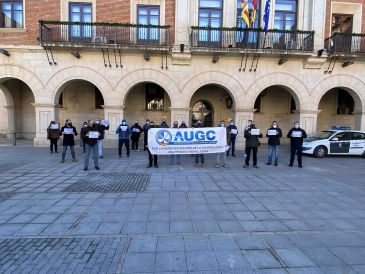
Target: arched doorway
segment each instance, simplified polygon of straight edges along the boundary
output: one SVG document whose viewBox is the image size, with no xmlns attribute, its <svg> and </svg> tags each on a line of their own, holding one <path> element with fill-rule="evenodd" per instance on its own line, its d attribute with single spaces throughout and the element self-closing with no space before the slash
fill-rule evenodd
<svg viewBox="0 0 365 274">
<path fill-rule="evenodd" d="M 19 79 L 9 78 L 0 80 L 0 138 L 7 138 L 11 139 L 15 137 L 18 139 L 34 139 L 36 132 L 36 120 L 34 107 L 35 99 L 32 91 L 29 86 Z"/>
<path fill-rule="evenodd" d="M 280 128 L 282 129 L 283 133 L 288 131 L 293 126 L 293 122 L 299 121 L 299 107 L 300 105 L 299 100 L 293 91 L 289 90 L 287 87 L 275 85 L 267 88 L 261 92 L 257 98 L 256 97 L 254 108 L 255 108 L 254 119 L 256 126 L 264 131 L 271 126 L 273 120 L 277 121 Z"/>
<path fill-rule="evenodd" d="M 98 118 L 104 119 L 104 108 L 103 110 L 104 101 L 103 97 L 100 91 L 96 86 L 89 82 L 84 80 L 71 80 L 63 85 L 57 94 L 59 95 L 56 99 L 57 111 L 56 119 L 63 125 L 67 119 L 71 119 L 71 120 L 79 132 L 81 128 L 83 123 L 91 119 L 94 120 Z"/>
<path fill-rule="evenodd" d="M 171 127 L 170 122 L 171 116 L 170 112 L 171 102 L 170 98 L 164 88 L 157 84 L 150 82 L 143 82 L 134 86 L 128 93 L 125 99 L 124 106 L 124 117 L 131 126 L 136 120 L 140 125 L 144 124 L 146 119 L 150 119 L 150 120 L 155 122 L 155 125 L 159 125 L 164 118 Z"/>
<path fill-rule="evenodd" d="M 339 88 L 334 88 L 325 93 L 321 99 L 318 108 L 319 111 L 317 123 L 317 130 L 323 130 L 328 129 L 335 125 L 348 126 L 355 128 L 356 122 L 356 118 L 354 114 L 357 112 L 361 113 L 361 102 L 357 95 L 356 95 L 351 91 L 344 88 L 338 87 Z"/>
<path fill-rule="evenodd" d="M 220 121 L 223 120 L 227 123 L 234 118 L 234 107 L 235 103 L 232 97 L 228 91 L 224 88 L 218 85 L 214 84 L 210 84 L 202 87 L 197 90 L 193 95 L 190 102 L 190 107 L 191 109 L 190 120 L 193 126 L 196 120 L 201 119 L 204 126 L 208 127 L 217 126 Z"/>
</svg>

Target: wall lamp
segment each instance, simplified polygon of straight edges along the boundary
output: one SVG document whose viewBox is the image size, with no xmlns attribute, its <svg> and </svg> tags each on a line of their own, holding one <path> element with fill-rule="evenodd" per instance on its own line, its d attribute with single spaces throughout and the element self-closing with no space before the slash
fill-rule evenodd
<svg viewBox="0 0 365 274">
<path fill-rule="evenodd" d="M 145 61 L 149 61 L 150 59 L 150 57 L 149 53 L 145 52 L 147 53 L 144 53 L 143 57 Z"/>
<path fill-rule="evenodd" d="M 287 62 L 289 60 L 285 57 L 281 57 L 278 62 L 278 65 L 281 65 Z"/>
<path fill-rule="evenodd" d="M 76 51 L 72 51 L 71 53 L 75 58 L 80 59 L 81 57 L 80 53 Z"/>
<path fill-rule="evenodd" d="M 180 44 L 180 51 L 181 53 L 184 52 L 185 45 L 184 44 Z"/>
<path fill-rule="evenodd" d="M 354 64 L 354 61 L 352 60 L 346 60 L 342 65 L 342 67 L 346 67 Z"/>
<path fill-rule="evenodd" d="M 0 49 L 0 53 L 8 57 L 10 57 L 10 53 L 6 50 L 4 49 Z"/>
<path fill-rule="evenodd" d="M 320 57 L 321 57 L 324 51 L 324 49 L 321 49 L 317 51 L 317 56 Z"/>
<path fill-rule="evenodd" d="M 219 55 L 218 54 L 214 54 L 212 58 L 212 63 L 214 63 L 214 64 L 218 62 L 219 60 Z"/>
</svg>

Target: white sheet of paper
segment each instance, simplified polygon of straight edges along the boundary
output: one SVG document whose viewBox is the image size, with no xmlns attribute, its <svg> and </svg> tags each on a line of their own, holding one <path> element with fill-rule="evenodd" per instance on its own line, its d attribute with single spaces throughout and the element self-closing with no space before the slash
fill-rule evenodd
<svg viewBox="0 0 365 274">
<path fill-rule="evenodd" d="M 226 153 L 230 148 L 231 147 L 227 145 L 225 148 Z"/>
<path fill-rule="evenodd" d="M 102 120 L 101 123 L 102 125 L 107 126 L 109 125 L 109 121 L 107 120 Z"/>
<path fill-rule="evenodd" d="M 90 131 L 89 134 L 89 138 L 94 139 L 100 138 L 99 137 L 99 132 L 95 131 Z"/>
<path fill-rule="evenodd" d="M 260 129 L 251 129 L 251 135 L 260 135 Z"/>
<path fill-rule="evenodd" d="M 141 131 L 137 128 L 133 128 L 133 132 L 135 132 L 139 133 Z"/>
<path fill-rule="evenodd" d="M 300 131 L 293 131 L 291 135 L 291 137 L 297 138 L 301 138 L 302 136 L 302 132 Z"/>
<path fill-rule="evenodd" d="M 231 129 L 231 134 L 237 134 L 238 132 L 238 130 L 236 129 Z"/>
<path fill-rule="evenodd" d="M 53 129 L 59 129 L 59 125 L 57 124 L 51 124 L 50 128 Z"/>
<path fill-rule="evenodd" d="M 120 129 L 123 131 L 127 131 L 127 128 L 129 127 L 125 126 L 120 126 Z"/>
<path fill-rule="evenodd" d="M 73 133 L 73 128 L 64 128 L 64 134 L 73 134 L 74 132 Z"/>
<path fill-rule="evenodd" d="M 271 136 L 276 136 L 277 134 L 277 130 L 268 130 L 268 135 Z"/>
</svg>

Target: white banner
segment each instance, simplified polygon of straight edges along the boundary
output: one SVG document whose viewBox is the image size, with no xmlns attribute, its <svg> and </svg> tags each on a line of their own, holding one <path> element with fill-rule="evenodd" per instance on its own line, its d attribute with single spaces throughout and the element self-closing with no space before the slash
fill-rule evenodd
<svg viewBox="0 0 365 274">
<path fill-rule="evenodd" d="M 152 155 L 153 154 L 161 155 L 182 154 L 196 154 L 219 153 L 225 153 L 227 144 L 226 128 L 220 127 L 214 128 L 183 128 L 179 129 L 173 128 L 152 128 L 148 130 L 148 147 Z"/>
</svg>

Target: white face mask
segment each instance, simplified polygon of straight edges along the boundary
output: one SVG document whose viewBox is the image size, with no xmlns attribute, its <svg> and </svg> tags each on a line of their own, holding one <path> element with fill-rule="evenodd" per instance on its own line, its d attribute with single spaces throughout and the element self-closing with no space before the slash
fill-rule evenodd
<svg viewBox="0 0 365 274">
<path fill-rule="evenodd" d="M 277 128 L 277 125 L 275 124 L 274 123 L 273 128 Z"/>
<path fill-rule="evenodd" d="M 101 122 L 97 120 L 95 123 L 98 124 Z"/>
<path fill-rule="evenodd" d="M 297 130 L 299 128 L 299 124 L 295 124 L 294 126 Z"/>
<path fill-rule="evenodd" d="M 226 126 L 224 124 L 220 124 L 221 128 L 222 127 Z"/>
<path fill-rule="evenodd" d="M 123 125 L 127 124 L 125 123 L 127 122 L 122 122 Z"/>
<path fill-rule="evenodd" d="M 232 123 L 231 121 L 230 125 L 234 125 L 233 121 Z"/>
<path fill-rule="evenodd" d="M 145 123 L 148 125 L 151 123 L 148 121 Z"/>
</svg>

